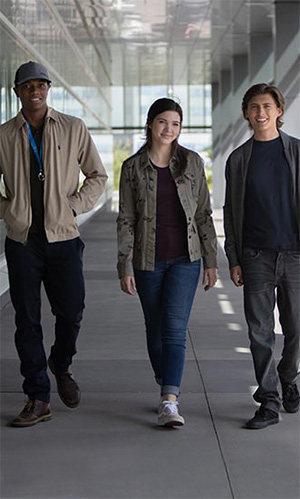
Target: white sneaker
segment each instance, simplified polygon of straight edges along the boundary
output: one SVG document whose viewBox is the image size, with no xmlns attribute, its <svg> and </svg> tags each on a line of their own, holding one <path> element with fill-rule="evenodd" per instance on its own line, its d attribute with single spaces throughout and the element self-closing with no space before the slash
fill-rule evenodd
<svg viewBox="0 0 300 499">
<path fill-rule="evenodd" d="M 158 410 L 158 426 L 183 426 L 185 422 L 184 418 L 178 413 L 178 407 L 179 403 L 176 401 L 167 401 L 165 400 L 160 403 Z"/>
</svg>

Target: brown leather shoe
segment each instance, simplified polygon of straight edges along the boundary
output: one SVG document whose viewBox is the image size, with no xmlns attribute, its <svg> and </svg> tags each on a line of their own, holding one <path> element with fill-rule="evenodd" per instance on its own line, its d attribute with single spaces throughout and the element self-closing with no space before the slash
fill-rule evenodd
<svg viewBox="0 0 300 499">
<path fill-rule="evenodd" d="M 17 427 L 26 427 L 31 426 L 43 421 L 49 421 L 52 417 L 51 411 L 49 403 L 38 400 L 28 400 L 24 408 L 21 412 L 11 423 L 12 426 Z"/>
<path fill-rule="evenodd" d="M 56 379 L 58 393 L 61 399 L 66 406 L 70 408 L 75 408 L 79 406 L 80 402 L 81 394 L 80 389 L 78 385 L 74 379 L 70 371 L 60 372 L 56 370 L 51 357 L 48 358 L 48 363 L 50 370 L 54 375 Z"/>
</svg>

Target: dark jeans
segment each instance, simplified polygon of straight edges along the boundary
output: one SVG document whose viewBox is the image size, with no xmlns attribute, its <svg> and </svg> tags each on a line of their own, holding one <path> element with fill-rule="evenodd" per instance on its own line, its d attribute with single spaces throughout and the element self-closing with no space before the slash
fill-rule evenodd
<svg viewBox="0 0 300 499">
<path fill-rule="evenodd" d="M 152 367 L 157 381 L 161 386 L 161 394 L 171 393 L 178 396 L 184 367 L 186 342 L 186 331 L 192 305 L 199 280 L 200 268 L 200 261 L 190 262 L 189 258 L 184 256 L 175 259 L 156 262 L 154 271 L 143 271 L 135 269 L 135 277 L 137 289 L 143 310 L 145 319 L 148 351 Z"/>
<path fill-rule="evenodd" d="M 244 296 L 245 314 L 249 329 L 250 344 L 258 387 L 254 395 L 254 399 L 272 410 L 279 411 L 281 404 L 281 400 L 278 389 L 278 381 L 285 383 L 295 383 L 299 367 L 300 304 L 300 252 L 287 251 L 283 252 L 250 249 L 245 248 L 243 258 Z M 279 311 L 279 317 L 284 337 L 284 345 L 281 359 L 276 370 L 274 355 L 275 334 L 274 329 L 274 311 L 276 296 L 277 291 L 277 303 Z"/>
<path fill-rule="evenodd" d="M 31 400 L 37 399 L 48 402 L 50 398 L 50 383 L 47 373 L 47 360 L 43 344 L 43 336 L 41 324 L 41 284 L 42 281 L 53 312 L 56 319 L 55 326 L 55 340 L 51 350 L 51 357 L 56 368 L 60 371 L 66 371 L 72 362 L 72 358 L 76 351 L 76 340 L 79 332 L 84 306 L 84 284 L 82 262 L 84 243 L 78 238 L 67 241 L 52 243 L 48 243 L 45 236 L 35 234 L 29 236 L 26 244 L 21 244 L 6 237 L 5 248 L 9 278 L 11 299 L 15 310 L 15 319 L 16 325 L 15 342 L 21 363 L 21 372 L 24 377 L 23 390 Z"/>
</svg>

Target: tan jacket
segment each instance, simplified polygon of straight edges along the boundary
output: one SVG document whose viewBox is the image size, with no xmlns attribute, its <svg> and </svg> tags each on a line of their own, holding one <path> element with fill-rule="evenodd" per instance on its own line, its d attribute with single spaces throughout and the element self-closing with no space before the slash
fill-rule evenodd
<svg viewBox="0 0 300 499">
<path fill-rule="evenodd" d="M 82 120 L 56 111 L 48 107 L 43 132 L 43 140 L 42 161 L 45 175 L 44 188 L 44 194 L 45 230 L 48 241 L 53 242 L 73 239 L 78 236 L 79 232 L 73 210 L 77 215 L 91 210 L 104 190 L 107 176 L 101 160 L 91 137 Z M 0 194 L 0 218 L 4 219 L 6 225 L 8 237 L 22 243 L 26 242 L 32 218 L 31 207 L 30 172 L 30 146 L 27 126 L 23 115 L 20 111 L 17 116 L 0 126 L 0 174 L 3 178 L 5 187 L 5 197 Z M 80 168 L 86 177 L 78 192 Z"/>
<path fill-rule="evenodd" d="M 147 151 L 142 151 L 134 155 L 123 163 L 120 182 L 120 196 L 119 215 L 117 220 L 118 228 L 118 273 L 120 278 L 126 276 L 133 275 L 133 267 L 142 270 L 154 270 L 155 260 L 156 212 L 157 171 L 150 164 Z M 210 268 L 217 267 L 217 239 L 211 215 L 210 199 L 205 176 L 203 161 L 197 153 L 188 150 L 188 162 L 186 172 L 181 176 L 176 178 L 176 174 L 179 168 L 176 158 L 172 158 L 170 165 L 170 170 L 174 178 L 180 201 L 186 216 L 187 224 L 187 236 L 189 255 L 191 262 L 203 258 L 204 268 Z"/>
</svg>

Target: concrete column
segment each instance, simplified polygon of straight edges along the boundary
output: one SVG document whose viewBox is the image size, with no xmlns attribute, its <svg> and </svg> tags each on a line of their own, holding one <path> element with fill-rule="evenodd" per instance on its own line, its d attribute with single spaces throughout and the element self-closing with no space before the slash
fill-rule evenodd
<svg viewBox="0 0 300 499">
<path fill-rule="evenodd" d="M 222 208 L 224 201 L 224 192 L 225 188 L 224 175 L 224 167 L 227 157 L 232 149 L 232 100 L 231 77 L 231 70 L 224 70 L 220 72 L 218 83 L 214 83 L 213 88 L 213 174 L 213 204 L 214 208 Z"/>
<path fill-rule="evenodd" d="M 300 138 L 300 4 L 299 0 L 276 0 L 275 5 L 276 35 L 275 52 L 275 83 L 280 89 L 285 96 L 286 104 L 286 110 L 284 118 L 285 123 L 283 130 L 292 135 Z"/>
<path fill-rule="evenodd" d="M 220 208 L 222 205 L 222 201 L 223 183 L 224 181 L 222 177 L 223 173 L 223 169 L 221 151 L 221 137 L 220 114 L 221 105 L 220 104 L 220 85 L 218 81 L 212 82 L 212 157 L 213 159 L 212 164 L 213 186 L 213 192 L 212 203 L 214 208 Z"/>
<path fill-rule="evenodd" d="M 249 68 L 250 78 L 254 84 L 263 82 L 270 83 L 273 81 L 274 75 L 274 62 L 273 41 L 273 37 L 271 32 L 269 33 L 250 33 L 250 47 Z"/>
<path fill-rule="evenodd" d="M 222 168 L 221 172 L 222 178 L 222 182 L 220 182 L 220 193 L 222 202 L 219 206 L 223 205 L 224 199 L 225 190 L 224 171 L 225 164 L 228 156 L 231 152 L 233 148 L 233 129 L 232 122 L 233 124 L 232 113 L 233 109 L 232 88 L 232 74 L 231 70 L 222 70 L 221 73 L 221 98 L 222 106 L 220 119 L 222 135 L 221 136 L 221 154 Z"/>
<path fill-rule="evenodd" d="M 242 54 L 233 56 L 232 63 L 232 125 L 233 123 L 232 144 L 233 148 L 237 147 L 246 140 L 249 134 L 247 124 L 242 115 L 241 105 L 243 96 L 249 85 L 249 74 L 248 65 L 249 59 L 248 54 Z"/>
</svg>

